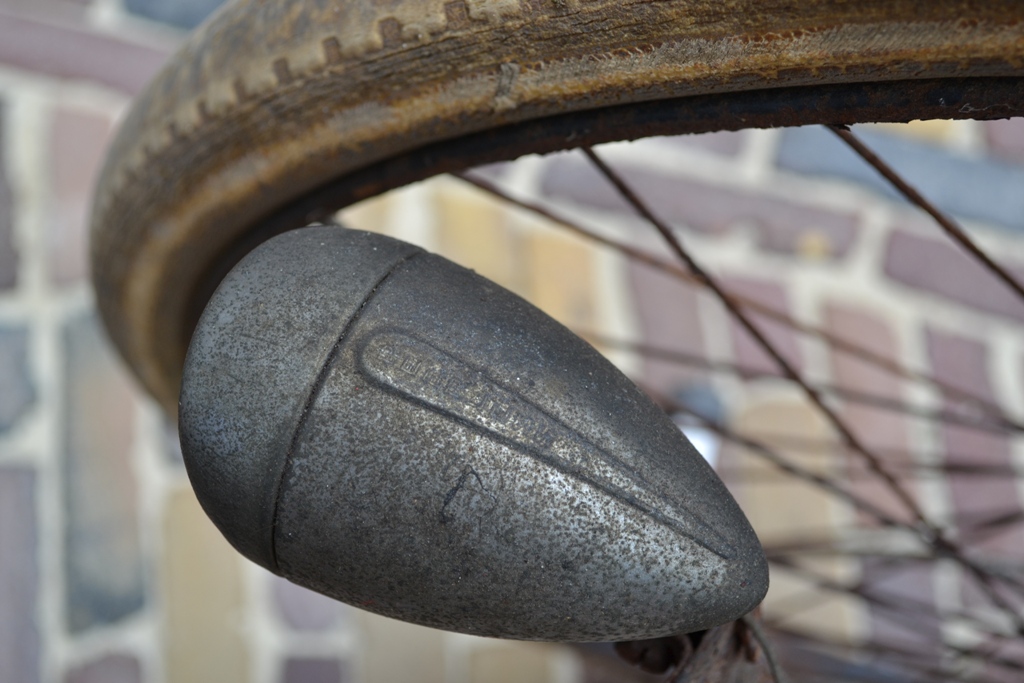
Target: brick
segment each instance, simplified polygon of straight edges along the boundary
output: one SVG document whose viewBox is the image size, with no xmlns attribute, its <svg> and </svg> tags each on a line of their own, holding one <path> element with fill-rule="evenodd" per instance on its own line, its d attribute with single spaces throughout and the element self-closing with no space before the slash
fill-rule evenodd
<svg viewBox="0 0 1024 683">
<path fill-rule="evenodd" d="M 0 9 L 0 63 L 57 78 L 94 82 L 128 94 L 135 94 L 153 77 L 169 56 L 169 50 L 139 42 L 131 42 L 105 34 L 96 33 L 77 25 L 53 23 L 24 15 L 19 16 Z"/>
<path fill-rule="evenodd" d="M 1024 322 L 1024 302 L 974 258 L 949 241 L 919 236 L 910 232 L 896 229 L 891 234 L 885 248 L 884 272 L 890 278 L 902 284 L 978 310 Z M 1019 281 L 1024 282 L 1024 265 L 1002 263 Z"/>
<path fill-rule="evenodd" d="M 0 102 L 0 290 L 10 289 L 16 285 L 18 277 L 18 266 L 19 258 L 14 242 L 14 196 L 7 177 L 7 161 L 5 156 L 7 143 L 6 120 L 5 108 Z"/>
<path fill-rule="evenodd" d="M 492 182 L 499 182 L 507 177 L 515 167 L 515 161 L 506 161 L 504 162 L 496 162 L 475 167 L 471 170 L 473 175 L 483 178 Z"/>
<path fill-rule="evenodd" d="M 871 124 L 860 130 L 867 130 L 914 139 L 937 146 L 948 145 L 957 135 L 958 129 L 964 125 L 965 121 L 938 119 L 916 120 L 905 123 L 883 123 Z M 971 125 L 973 121 L 966 124 Z"/>
<path fill-rule="evenodd" d="M 993 155 L 1009 161 L 1024 162 L 1024 118 L 1013 118 L 980 123 L 984 128 L 985 137 L 990 150 Z"/>
<path fill-rule="evenodd" d="M 7 431 L 29 410 L 36 400 L 36 390 L 31 371 L 28 356 L 28 332 L 23 328 L 0 327 L 0 433 Z"/>
<path fill-rule="evenodd" d="M 655 347 L 701 358 L 705 357 L 704 334 L 700 318 L 699 299 L 694 285 L 679 280 L 643 264 L 631 262 L 628 267 L 634 313 L 644 342 Z M 679 391 L 704 377 L 705 373 L 677 362 L 644 356 L 644 384 L 660 395 L 674 397 Z"/>
<path fill-rule="evenodd" d="M 888 409 L 847 401 L 840 412 L 844 422 L 864 445 L 889 466 L 888 471 L 897 475 L 913 464 L 909 453 L 908 426 L 904 417 Z M 927 563 L 893 562 L 883 559 L 865 558 L 861 566 L 862 591 L 884 603 L 911 600 L 927 606 L 935 606 L 931 566 Z M 832 302 L 825 307 L 825 330 L 891 361 L 899 361 L 898 342 L 890 325 L 883 319 L 863 309 Z M 870 627 L 874 641 L 912 648 L 933 648 L 940 640 L 940 624 L 937 613 L 930 607 L 922 614 L 904 616 L 869 602 L 864 606 L 870 616 Z M 830 355 L 834 382 L 840 387 L 886 399 L 905 400 L 902 381 L 886 370 L 849 354 L 834 349 Z M 864 459 L 850 453 L 846 457 L 847 488 L 897 519 L 912 522 L 913 516 L 885 483 L 870 471 Z M 860 525 L 877 526 L 879 522 L 864 513 L 857 513 Z M 912 483 L 903 475 L 902 483 L 911 495 L 916 495 Z"/>
<path fill-rule="evenodd" d="M 24 468 L 2 467 L 0 471 L 0 546 L 3 550 L 0 554 L 0 673 L 4 680 L 34 683 L 40 682 L 40 634 L 36 616 L 39 587 L 39 568 L 38 564 L 39 534 L 36 510 L 36 474 L 32 471 Z"/>
<path fill-rule="evenodd" d="M 88 315 L 69 320 L 63 331 L 66 356 L 65 418 L 62 463 L 64 480 L 66 593 L 69 627 L 75 633 L 95 625 L 110 624 L 139 610 L 144 604 L 143 563 L 139 532 L 138 492 L 131 453 L 135 434 L 134 418 L 136 399 L 123 368 L 114 357 L 95 317 Z"/>
<path fill-rule="evenodd" d="M 285 661 L 281 681 L 285 683 L 342 683 L 349 680 L 340 661 L 335 659 L 291 658 Z"/>
<path fill-rule="evenodd" d="M 921 561 L 907 560 L 894 561 L 888 558 L 866 557 L 861 560 L 861 574 L 860 589 L 865 596 L 880 603 L 865 602 L 864 609 L 869 613 L 869 626 L 872 642 L 881 643 L 913 651 L 931 652 L 938 656 L 942 641 L 942 620 L 935 607 L 934 566 L 930 560 Z"/>
<path fill-rule="evenodd" d="M 757 302 L 779 312 L 790 313 L 788 296 L 782 284 L 761 279 L 730 276 L 718 279 L 728 292 Z M 782 374 L 777 364 L 751 335 L 735 321 L 730 321 L 734 357 L 737 363 L 746 369 L 761 373 Z M 749 318 L 780 354 L 798 370 L 802 367 L 802 358 L 797 337 L 792 329 L 761 314 L 747 311 Z"/>
<path fill-rule="evenodd" d="M 248 627 L 243 617 L 243 594 L 240 557 L 205 515 L 191 490 L 182 489 L 171 493 L 165 507 L 164 528 L 165 545 L 162 554 L 163 603 L 165 607 L 165 680 L 169 683 L 193 683 L 197 681 L 216 681 L 220 683 L 245 683 L 248 679 L 248 652 L 242 632 Z"/>
<path fill-rule="evenodd" d="M 222 4 L 224 0 L 178 0 L 171 2 L 164 0 L 123 0 L 125 9 L 132 13 L 157 21 L 181 28 L 190 29 L 197 26 L 218 7 Z"/>
<path fill-rule="evenodd" d="M 775 253 L 806 256 L 813 259 L 840 258 L 846 254 L 858 234 L 858 221 L 856 215 L 825 210 L 657 173 L 619 163 L 616 168 L 649 204 L 658 216 L 671 223 L 704 234 L 723 234 L 742 227 L 752 231 L 760 248 Z M 568 200 L 590 207 L 632 216 L 636 213 L 619 196 L 615 189 L 591 166 L 571 156 L 563 155 L 552 159 L 545 167 L 541 189 L 549 197 Z M 652 230 L 644 224 L 643 230 Z"/>
<path fill-rule="evenodd" d="M 849 505 L 811 483 L 780 472 L 765 460 L 734 445 L 723 447 L 721 458 L 723 470 L 737 476 L 726 480 L 765 547 L 797 541 L 840 539 L 839 528 L 849 517 Z M 830 478 L 840 475 L 840 462 L 830 454 L 835 442 L 832 431 L 818 411 L 805 402 L 786 398 L 767 398 L 753 402 L 736 414 L 729 427 L 733 430 L 763 444 L 813 473 Z M 813 590 L 812 584 L 778 566 L 773 566 L 770 589 L 763 605 L 767 619 L 779 619 L 786 628 L 835 642 L 855 642 L 863 630 L 864 615 L 859 600 L 853 596 Z M 856 563 L 848 558 L 802 555 L 795 553 L 798 564 L 825 578 L 842 583 L 855 583 Z M 813 450 L 793 445 L 801 442 L 822 444 L 822 448 Z M 800 609 L 794 609 L 793 599 L 799 602 Z"/>
<path fill-rule="evenodd" d="M 50 139 L 50 175 L 53 193 L 52 212 L 48 227 L 48 265 L 52 281 L 62 285 L 78 282 L 87 276 L 87 218 L 97 177 L 112 133 L 112 120 L 108 117 L 60 107 L 54 114 Z"/>
<path fill-rule="evenodd" d="M 163 437 L 163 452 L 166 462 L 177 468 L 184 469 L 184 462 L 177 425 L 176 423 L 170 420 L 166 420 L 163 425 L 162 433 Z"/>
<path fill-rule="evenodd" d="M 734 157 L 740 152 L 748 135 L 746 131 L 722 131 L 718 132 L 695 135 L 682 135 L 669 138 L 659 139 L 673 146 L 696 149 L 728 157 Z"/>
<path fill-rule="evenodd" d="M 890 465 L 889 472 L 904 474 L 912 462 L 909 450 L 906 421 L 903 416 L 887 408 L 849 401 L 844 404 L 841 414 L 846 424 L 857 438 L 874 454 Z M 897 341 L 893 331 L 885 320 L 864 309 L 831 302 L 825 307 L 825 331 L 891 361 L 899 361 Z M 855 392 L 898 401 L 905 400 L 902 382 L 890 372 L 871 363 L 839 350 L 831 349 L 832 376 L 836 385 Z M 851 486 L 857 493 L 894 517 L 910 522 L 913 518 L 889 487 L 870 471 L 863 458 L 851 453 L 847 458 Z M 861 523 L 867 523 L 869 518 L 861 517 Z M 904 480 L 904 485 L 911 489 L 911 484 Z"/>
<path fill-rule="evenodd" d="M 945 210 L 962 217 L 984 221 L 1015 231 L 1024 231 L 1024 192 L 1019 191 L 1024 184 L 1024 167 L 999 161 L 969 158 L 911 139 L 858 129 L 858 136 L 926 197 Z M 777 161 L 782 168 L 817 177 L 826 176 L 861 184 L 887 197 L 896 198 L 896 194 L 882 177 L 828 130 L 820 127 L 791 128 L 784 131 Z"/>
<path fill-rule="evenodd" d="M 357 612 L 363 637 L 361 655 L 362 670 L 361 680 L 365 683 L 394 683 L 398 681 L 416 681 L 420 683 L 445 683 L 445 634 L 441 631 L 390 619 L 367 612 Z"/>
<path fill-rule="evenodd" d="M 1015 478 L 1002 476 L 983 477 L 951 473 L 947 476 L 954 512 L 953 518 L 959 527 L 962 539 L 973 548 L 1020 562 L 1024 545 L 1024 526 L 1019 523 L 1002 527 L 1002 532 L 979 539 L 971 530 L 972 525 L 985 519 L 1021 512 L 1022 506 Z M 938 379 L 989 401 L 995 401 L 990 375 L 990 362 L 988 350 L 982 341 L 928 329 L 926 336 L 928 353 L 933 373 Z M 1013 469 L 1010 444 L 1004 435 L 946 423 L 941 430 L 946 462 L 953 465 L 985 465 Z M 945 409 L 963 413 L 965 407 L 947 398 Z"/>
<path fill-rule="evenodd" d="M 337 627 L 348 615 L 349 608 L 341 603 L 279 577 L 271 578 L 274 605 L 280 618 L 293 629 L 300 631 L 324 631 Z"/>
<path fill-rule="evenodd" d="M 1024 645 L 1019 638 L 1007 638 L 998 640 L 993 639 L 988 645 L 991 654 L 985 657 L 986 661 L 983 667 L 978 671 L 976 680 L 982 680 L 993 683 L 1019 683 L 1021 675 L 1019 663 L 1024 662 Z M 998 660 L 1015 663 L 1008 666 L 995 662 Z"/>
<path fill-rule="evenodd" d="M 395 195 L 386 193 L 360 202 L 341 211 L 338 217 L 339 223 L 348 228 L 389 235 L 389 218 L 395 202 Z"/>
<path fill-rule="evenodd" d="M 505 219 L 506 214 L 495 200 L 466 187 L 443 187 L 437 193 L 437 222 L 436 235 L 438 252 L 450 259 L 511 290 L 522 295 L 527 293 L 528 277 L 522 262 L 524 248 L 522 241 Z"/>
<path fill-rule="evenodd" d="M 470 680 L 491 683 L 518 683 L 528 681 L 532 683 L 555 683 L 554 673 L 556 669 L 555 658 L 559 656 L 558 647 L 538 644 L 510 644 L 489 644 L 474 648 L 469 655 Z"/>
<path fill-rule="evenodd" d="M 141 668 L 139 662 L 135 657 L 115 654 L 106 656 L 98 660 L 74 668 L 69 671 L 65 679 L 66 683 L 141 683 L 142 679 Z"/>
<path fill-rule="evenodd" d="M 594 257 L 595 253 L 591 246 L 575 238 L 549 231 L 539 231 L 525 236 L 526 269 L 529 276 L 526 299 L 577 333 L 598 330 L 597 309 L 595 298 L 596 283 Z"/>
</svg>

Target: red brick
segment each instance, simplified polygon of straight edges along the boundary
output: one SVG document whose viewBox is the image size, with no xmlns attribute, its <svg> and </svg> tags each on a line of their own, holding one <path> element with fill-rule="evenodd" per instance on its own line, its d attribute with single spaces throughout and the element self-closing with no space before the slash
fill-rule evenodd
<svg viewBox="0 0 1024 683">
<path fill-rule="evenodd" d="M 36 17 L 21 16 L 0 10 L 0 63 L 57 78 L 92 81 L 129 94 L 137 93 L 153 76 L 169 56 L 169 51 L 156 47 L 128 41 L 73 25 L 44 21 Z"/>
<path fill-rule="evenodd" d="M 894 230 L 886 246 L 884 269 L 886 276 L 900 283 L 968 307 L 1024 322 L 1024 302 L 1007 286 L 970 255 L 949 241 L 924 237 L 902 230 Z M 1019 281 L 1024 282 L 1024 267 L 1014 264 L 1004 264 Z"/>
<path fill-rule="evenodd" d="M 701 358 L 705 357 L 698 296 L 694 285 L 681 282 L 677 279 L 643 264 L 630 262 L 629 272 L 635 314 L 644 342 L 652 346 Z M 670 396 L 705 373 L 680 363 L 646 356 L 644 362 L 644 383 L 660 395 Z"/>
<path fill-rule="evenodd" d="M 344 618 L 347 607 L 337 601 L 294 584 L 282 578 L 272 577 L 272 590 L 276 609 L 280 617 L 295 630 L 304 631 L 323 631 L 336 627 Z"/>
<path fill-rule="evenodd" d="M 40 637 L 36 617 L 36 603 L 38 596 L 38 528 L 36 510 L 36 476 L 31 470 L 19 468 L 0 468 L 0 577 L 0 679 L 30 683 L 37 683 L 40 679 Z"/>
<path fill-rule="evenodd" d="M 53 194 L 52 212 L 49 225 L 48 244 L 48 264 L 52 279 L 59 284 L 75 283 L 87 276 L 87 217 L 96 180 L 112 131 L 112 121 L 109 117 L 68 109 L 58 109 L 54 114 L 50 143 L 50 172 Z"/>
<path fill-rule="evenodd" d="M 873 453 L 891 465 L 889 472 L 904 472 L 913 463 L 908 451 L 907 426 L 903 417 L 892 410 L 848 401 L 841 412 L 844 421 L 859 440 Z M 832 303 L 825 309 L 825 327 L 828 332 L 889 360 L 899 361 L 897 341 L 890 326 L 882 319 L 863 309 Z M 847 353 L 833 350 L 831 356 L 834 381 L 838 386 L 856 392 L 899 401 L 904 400 L 902 382 L 890 372 Z M 884 482 L 870 473 L 863 458 L 851 453 L 849 459 L 851 484 L 856 492 L 890 514 L 906 521 L 912 521 L 913 516 Z"/>
<path fill-rule="evenodd" d="M 66 683 L 140 683 L 142 679 L 140 664 L 134 657 L 122 655 L 108 655 L 96 661 L 71 669 L 66 676 Z"/>
<path fill-rule="evenodd" d="M 867 602 L 872 636 L 875 641 L 910 648 L 932 648 L 939 641 L 941 626 L 934 604 L 932 569 L 927 562 L 893 562 L 885 559 L 865 558 L 861 565 L 862 588 L 866 594 L 884 603 L 916 602 L 926 606 L 923 614 L 907 615 Z M 889 465 L 888 471 L 897 474 L 905 472 L 914 463 L 909 453 L 908 426 L 905 418 L 894 411 L 847 401 L 840 414 L 845 423 L 869 450 Z M 897 338 L 889 324 L 883 319 L 866 310 L 833 302 L 826 306 L 824 320 L 826 331 L 851 342 L 887 360 L 900 362 Z M 903 382 L 890 372 L 849 354 L 832 349 L 831 363 L 834 383 L 848 390 L 900 401 L 905 400 Z M 913 517 L 888 486 L 875 475 L 870 474 L 864 459 L 850 453 L 848 457 L 848 486 L 857 495 L 899 519 L 912 522 Z M 861 524 L 876 526 L 875 519 L 862 513 L 857 516 Z M 912 496 L 916 493 L 911 481 L 901 476 L 901 482 Z"/>
<path fill-rule="evenodd" d="M 1002 527 L 1001 533 L 978 539 L 970 532 L 972 523 L 1021 511 L 1021 502 L 1014 477 L 1002 476 L 974 476 L 952 473 L 948 477 L 955 518 L 964 541 L 978 550 L 1020 561 L 1024 560 L 1024 526 L 1018 524 Z M 933 373 L 940 380 L 990 401 L 995 401 L 990 378 L 988 351 L 982 342 L 929 329 L 927 336 L 927 345 Z M 946 462 L 955 465 L 985 465 L 1013 470 L 1009 440 L 1004 435 L 947 423 L 941 429 Z M 963 413 L 965 408 L 956 401 L 946 399 L 946 410 Z"/>
<path fill-rule="evenodd" d="M 6 115 L 4 107 L 0 105 L 0 289 L 9 289 L 17 283 L 18 263 L 18 256 L 14 244 L 14 198 L 7 177 L 7 161 L 5 156 L 7 135 L 5 128 Z"/>
<path fill-rule="evenodd" d="M 703 234 L 721 234 L 743 226 L 752 230 L 759 246 L 766 251 L 787 254 L 808 254 L 816 258 L 840 258 L 848 251 L 858 232 L 856 215 L 825 210 L 657 173 L 621 164 L 615 167 L 649 204 L 660 218 Z M 550 197 L 565 199 L 595 208 L 633 215 L 633 210 L 619 196 L 615 190 L 593 167 L 574 157 L 563 155 L 549 161 L 544 174 L 541 190 Z"/>
<path fill-rule="evenodd" d="M 987 121 L 982 123 L 990 150 L 995 155 L 1006 159 L 1024 162 L 1024 118 L 1014 118 L 1001 120 Z"/>
<path fill-rule="evenodd" d="M 788 296 L 782 284 L 767 280 L 731 276 L 719 279 L 729 293 L 752 300 L 781 313 L 790 314 Z M 782 374 L 777 364 L 753 337 L 735 321 L 730 322 L 733 342 L 734 356 L 737 363 L 745 368 L 760 373 Z M 800 352 L 798 339 L 792 329 L 761 314 L 747 311 L 748 317 L 781 355 L 798 370 L 802 367 L 802 356 Z"/>
<path fill-rule="evenodd" d="M 862 559 L 860 588 L 863 594 L 870 599 L 866 606 L 870 615 L 872 641 L 910 650 L 934 652 L 938 654 L 942 640 L 942 621 L 934 603 L 935 596 L 933 572 L 934 568 L 930 560 L 893 560 L 882 557 L 870 557 Z"/>
</svg>

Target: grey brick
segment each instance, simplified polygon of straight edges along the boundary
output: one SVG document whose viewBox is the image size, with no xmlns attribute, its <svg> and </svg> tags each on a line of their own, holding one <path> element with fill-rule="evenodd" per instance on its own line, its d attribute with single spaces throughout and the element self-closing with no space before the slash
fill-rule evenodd
<svg viewBox="0 0 1024 683">
<path fill-rule="evenodd" d="M 943 209 L 964 218 L 982 220 L 1013 231 L 1024 231 L 1024 167 L 999 161 L 966 158 L 924 143 L 895 136 L 860 130 L 858 136 L 925 196 Z M 784 131 L 777 161 L 780 168 L 816 176 L 829 176 L 862 184 L 888 197 L 898 197 L 886 181 L 834 135 L 823 127 L 805 127 Z"/>
<path fill-rule="evenodd" d="M 742 148 L 748 134 L 744 131 L 722 131 L 697 135 L 681 135 L 662 139 L 665 143 L 670 145 L 691 148 L 714 153 L 719 155 L 731 157 L 736 156 Z"/>
<path fill-rule="evenodd" d="M 341 683 L 349 678 L 344 675 L 344 670 L 340 661 L 332 659 L 293 658 L 285 662 L 282 679 L 282 683 Z"/>
<path fill-rule="evenodd" d="M 124 655 L 109 655 L 95 661 L 75 668 L 69 671 L 66 677 L 66 683 L 140 683 L 142 679 L 140 664 L 136 658 Z"/>
<path fill-rule="evenodd" d="M 12 288 L 17 283 L 18 257 L 13 240 L 14 197 L 8 182 L 6 171 L 7 166 L 5 154 L 6 150 L 5 109 L 0 102 L 0 290 Z"/>
<path fill-rule="evenodd" d="M 346 618 L 349 608 L 341 603 L 290 582 L 280 577 L 273 577 L 273 593 L 276 610 L 281 618 L 293 629 L 301 631 L 321 631 L 333 629 Z"/>
<path fill-rule="evenodd" d="M 130 12 L 157 21 L 188 29 L 193 28 L 198 25 L 218 7 L 222 4 L 224 0 L 124 0 L 124 6 Z"/>
<path fill-rule="evenodd" d="M 176 422 L 167 419 L 163 425 L 163 452 L 167 463 L 178 468 L 184 469 L 184 463 L 177 426 Z"/>
<path fill-rule="evenodd" d="M 10 429 L 27 410 L 32 406 L 36 399 L 36 389 L 30 372 L 28 360 L 28 333 L 25 329 L 0 327 L 0 433 Z"/>
<path fill-rule="evenodd" d="M 36 683 L 40 680 L 40 638 L 35 616 L 38 593 L 38 528 L 36 512 L 36 477 L 33 471 L 22 468 L 0 468 L 0 577 L 0 680 Z"/>
<path fill-rule="evenodd" d="M 143 563 L 140 546 L 137 491 L 131 459 L 131 450 L 134 438 L 134 397 L 123 369 L 115 359 L 93 316 L 84 316 L 69 321 L 64 332 L 66 351 L 66 417 L 63 442 L 64 497 L 66 518 L 65 549 L 67 611 L 70 630 L 79 632 L 95 625 L 112 623 L 139 610 L 144 604 Z"/>
</svg>

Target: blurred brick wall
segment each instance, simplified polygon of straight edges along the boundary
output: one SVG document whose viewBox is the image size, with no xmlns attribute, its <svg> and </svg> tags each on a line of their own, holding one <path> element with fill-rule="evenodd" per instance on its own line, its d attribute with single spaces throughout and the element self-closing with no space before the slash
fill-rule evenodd
<svg viewBox="0 0 1024 683">
<path fill-rule="evenodd" d="M 417 628 L 355 611 L 270 576 L 236 556 L 202 515 L 186 482 L 174 431 L 114 357 L 98 324 L 87 279 L 85 224 L 91 189 L 104 148 L 129 101 L 192 27 L 218 3 L 203 0 L 0 0 L 0 681 L 90 683 L 434 681 L 604 681 L 609 675 L 562 647 L 501 643 Z M 950 244 L 822 129 L 709 135 L 611 146 L 605 150 L 732 291 L 856 341 L 884 357 L 971 389 L 1019 414 L 1024 413 L 1024 305 Z M 508 210 L 452 179 L 441 178 L 344 211 L 345 223 L 419 242 L 485 274 L 534 302 L 579 332 L 632 340 L 746 368 L 740 375 L 723 377 L 692 366 L 638 356 L 608 343 L 600 348 L 655 394 L 686 398 L 696 389 L 717 397 L 731 426 L 787 448 L 792 436 L 828 442 L 832 434 L 794 389 L 757 373 L 777 373 L 768 359 L 705 293 L 551 228 L 525 212 Z M 862 135 L 942 206 L 967 220 L 977 237 L 1013 271 L 1024 273 L 1024 120 L 867 127 Z M 816 597 L 808 607 L 792 608 L 806 588 L 797 578 L 776 570 L 768 606 L 798 629 L 826 628 L 840 641 L 872 636 L 917 641 L 946 637 L 941 616 L 972 599 L 946 568 L 832 559 L 814 563 L 814 570 L 837 581 L 866 579 L 872 590 L 918 594 L 935 612 L 908 628 L 846 596 Z M 539 199 L 609 235 L 661 254 L 662 246 L 575 153 L 483 170 L 521 196 Z M 867 443 L 905 457 L 1022 467 L 1020 445 L 1008 437 L 918 421 L 887 411 L 850 405 L 842 413 Z M 761 470 L 738 448 L 724 448 L 720 466 L 754 475 L 766 486 L 734 481 L 734 488 L 762 535 L 821 532 L 857 523 L 855 512 L 805 485 Z M 789 360 L 815 378 L 900 399 L 923 391 L 755 315 Z M 1003 514 L 1021 510 L 1021 481 L 1011 476 L 982 489 L 966 476 L 922 485 L 917 492 L 929 511 L 956 524 L 981 508 Z M 884 489 L 857 475 L 856 463 L 820 460 L 808 464 L 814 471 L 847 478 L 878 505 L 897 508 Z M 994 555 L 1017 562 L 1024 546 L 1020 528 L 1011 528 L 985 545 Z M 924 399 L 957 410 L 956 402 L 932 390 Z"/>
</svg>

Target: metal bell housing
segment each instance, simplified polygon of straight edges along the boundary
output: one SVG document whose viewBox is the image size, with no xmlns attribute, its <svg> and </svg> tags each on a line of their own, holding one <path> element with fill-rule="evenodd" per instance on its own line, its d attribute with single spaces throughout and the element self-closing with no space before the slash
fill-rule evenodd
<svg viewBox="0 0 1024 683">
<path fill-rule="evenodd" d="M 703 629 L 737 618 L 759 604 L 767 589 L 767 564 L 755 534 L 725 486 L 666 415 L 594 349 L 523 299 L 445 259 L 382 235 L 316 226 L 279 236 L 247 256 L 225 279 L 203 315 L 188 352 L 180 405 L 180 433 L 189 475 L 203 508 L 232 544 L 249 559 L 302 585 L 358 607 L 424 625 L 479 635 L 532 640 L 597 641 L 640 639 Z"/>
</svg>

